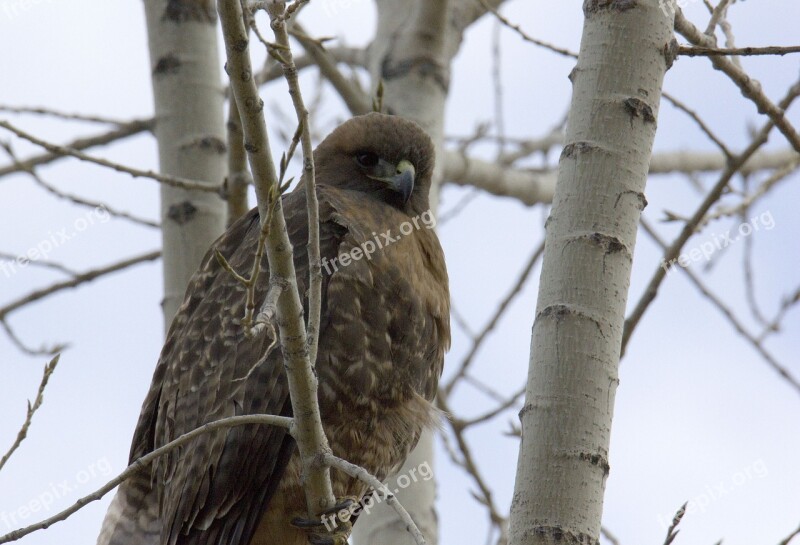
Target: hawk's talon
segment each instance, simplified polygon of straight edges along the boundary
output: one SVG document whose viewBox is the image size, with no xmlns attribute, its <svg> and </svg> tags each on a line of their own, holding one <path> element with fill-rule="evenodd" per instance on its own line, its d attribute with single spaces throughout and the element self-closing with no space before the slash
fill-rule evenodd
<svg viewBox="0 0 800 545">
<path fill-rule="evenodd" d="M 349 512 L 351 517 L 355 510 L 353 506 L 358 504 L 357 498 L 351 497 L 343 497 L 333 506 L 319 513 L 318 518 L 313 519 L 301 517 L 294 517 L 290 524 L 307 532 L 309 545 L 347 545 L 349 536 L 352 530 L 352 524 L 349 520 L 345 521 L 339 519 L 337 515 L 342 511 Z"/>
</svg>

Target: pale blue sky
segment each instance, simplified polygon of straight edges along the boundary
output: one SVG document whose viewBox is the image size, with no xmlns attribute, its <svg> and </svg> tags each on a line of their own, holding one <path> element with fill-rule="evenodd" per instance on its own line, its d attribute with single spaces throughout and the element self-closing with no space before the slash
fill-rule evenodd
<svg viewBox="0 0 800 545">
<path fill-rule="evenodd" d="M 686 516 L 677 543 L 775 544 L 800 522 L 800 475 L 796 466 L 800 444 L 800 397 L 769 369 L 680 272 L 672 272 L 632 340 L 622 366 L 615 414 L 604 522 L 627 545 L 663 542 L 665 522 L 685 500 L 696 499 L 698 510 Z M 25 443 L 0 474 L 0 534 L 49 516 L 97 488 L 125 467 L 133 428 L 162 342 L 160 262 L 140 266 L 38 303 L 12 315 L 9 321 L 29 344 L 69 342 Z M 43 106 L 126 119 L 151 116 L 152 108 L 143 8 L 140 2 L 71 0 L 0 0 L 0 104 Z M 546 210 L 481 194 L 459 216 L 440 227 L 456 307 L 477 331 L 509 288 L 541 237 Z M 81 271 L 159 247 L 158 232 L 114 219 L 85 226 L 87 210 L 63 204 L 20 175 L 0 180 L 0 251 L 18 255 L 65 230 L 76 235 L 54 248 L 49 257 Z M 504 108 L 507 134 L 519 138 L 543 135 L 565 114 L 571 90 L 567 76 L 574 62 L 521 41 L 513 32 L 502 30 Z M 781 183 L 753 212 L 774 218 L 774 228 L 754 234 L 757 295 L 770 316 L 784 295 L 797 288 L 798 176 Z M 752 105 L 704 58 L 681 58 L 667 75 L 664 88 L 694 108 L 734 150 L 746 145 L 749 127 L 764 123 Z M 493 20 L 488 17 L 470 29 L 453 67 L 446 133 L 463 136 L 494 116 L 490 66 Z M 479 354 L 474 373 L 502 392 L 514 392 L 525 380 L 537 279 L 533 277 Z M 40 169 L 43 178 L 59 187 L 155 220 L 158 209 L 157 184 L 70 160 Z M 473 483 L 439 451 L 435 462 L 443 545 L 485 542 L 486 512 L 468 495 Z M 45 359 L 24 357 L 0 334 L 0 450 L 12 442 L 23 419 L 26 400 L 34 395 Z M 796 45 L 800 5 L 792 0 L 736 3 L 731 18 L 738 45 Z M 581 3 L 510 0 L 503 12 L 537 38 L 578 51 L 582 22 Z M 518 442 L 501 434 L 517 416 L 511 411 L 468 436 L 501 509 L 509 508 Z M 374 29 L 374 10 L 370 0 L 314 0 L 304 14 L 306 28 L 315 34 L 339 36 L 348 45 L 366 45 Z M 63 522 L 21 540 L 26 545 L 94 543 L 110 495 Z M 666 210 L 689 215 L 701 196 L 680 177 L 654 176 L 648 181 L 646 218 L 659 221 Z M 655 151 L 715 149 L 690 119 L 666 102 L 662 104 Z M 727 249 L 705 281 L 756 331 L 743 300 L 741 263 L 742 242 Z M 744 58 L 743 65 L 776 103 L 798 75 L 800 54 L 782 58 Z M 0 117 L 51 141 L 61 142 L 102 130 L 97 126 L 0 113 Z M 157 168 L 155 144 L 147 135 L 92 153 L 142 168 Z M 51 271 L 29 267 L 22 273 L 0 275 L 0 304 L 63 277 Z M 639 234 L 628 306 L 634 305 L 661 258 L 646 233 Z M 799 377 L 798 312 L 788 314 L 782 334 L 766 343 L 773 354 Z M 463 386 L 451 404 L 460 415 L 478 414 L 491 407 L 485 397 Z M 347 116 L 339 99 L 328 93 L 319 125 L 326 129 Z M 687 250 L 737 227 L 739 221 L 718 221 L 688 243 Z M 456 366 L 469 347 L 457 326 L 445 373 Z M 272 85 L 264 99 L 291 115 L 283 86 Z M 446 187 L 440 212 L 448 210 L 468 190 Z M 686 3 L 686 13 L 704 28 L 705 9 L 700 1 Z M 13 138 L 14 149 L 23 157 L 40 150 Z M 675 237 L 680 226 L 657 224 L 663 237 Z M 783 137 L 774 132 L 768 148 L 785 149 Z M 491 159 L 496 149 L 477 145 L 474 152 Z M 51 501 L 52 505 L 29 514 L 24 507 Z M 788 116 L 800 127 L 797 107 Z M 308 73 L 302 80 L 311 85 L 317 76 Z"/>
</svg>

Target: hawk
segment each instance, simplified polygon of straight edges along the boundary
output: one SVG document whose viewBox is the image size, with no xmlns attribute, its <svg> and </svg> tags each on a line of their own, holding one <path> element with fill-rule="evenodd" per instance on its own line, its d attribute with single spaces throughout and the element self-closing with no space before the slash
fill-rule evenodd
<svg viewBox="0 0 800 545">
<path fill-rule="evenodd" d="M 429 195 L 434 159 L 433 142 L 417 124 L 399 117 L 374 113 L 350 119 L 332 132 L 314 151 L 319 209 L 320 250 L 323 267 L 321 322 L 316 366 L 322 422 L 334 454 L 363 467 L 382 480 L 399 469 L 423 430 L 437 420 L 432 403 L 450 340 L 448 279 L 442 249 L 430 223 Z M 296 444 L 283 427 L 247 425 L 205 434 L 166 455 L 121 486 L 107 514 L 98 544 L 108 545 L 305 545 L 310 535 L 290 523 L 296 517 L 307 517 Z M 188 286 L 184 302 L 171 325 L 133 436 L 131 461 L 208 422 L 235 415 L 256 414 L 292 415 L 280 341 L 270 332 L 248 337 L 241 323 L 245 305 L 245 289 L 214 257 L 218 250 L 239 273 L 249 272 L 259 239 L 259 216 L 256 208 L 236 222 L 212 246 Z M 306 310 L 309 265 L 307 256 L 308 224 L 305 191 L 303 185 L 282 197 L 300 293 Z M 368 491 L 364 484 L 332 468 L 331 475 L 335 497 L 361 497 Z M 265 271 L 256 292 L 257 302 L 266 297 L 268 275 Z M 269 270 L 265 255 L 262 269 Z"/>
</svg>

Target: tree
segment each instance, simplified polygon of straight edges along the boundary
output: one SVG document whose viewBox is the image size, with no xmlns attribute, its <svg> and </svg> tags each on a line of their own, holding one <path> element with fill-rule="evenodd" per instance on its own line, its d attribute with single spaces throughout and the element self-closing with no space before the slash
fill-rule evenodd
<svg viewBox="0 0 800 545">
<path fill-rule="evenodd" d="M 474 539 L 475 529 L 464 530 L 452 520 L 454 509 L 476 515 L 485 511 L 490 529 L 499 541 L 507 539 L 507 498 L 510 496 L 508 468 L 513 465 L 514 439 L 496 439 L 508 422 L 509 411 L 520 407 L 521 386 L 525 379 L 520 349 L 505 356 L 502 347 L 524 337 L 522 331 L 534 320 L 530 304 L 530 288 L 542 249 L 534 239 L 541 233 L 536 211 L 545 211 L 555 186 L 555 168 L 550 161 L 550 151 L 563 149 L 562 168 L 568 166 L 574 150 L 570 136 L 564 137 L 558 123 L 559 109 L 542 105 L 556 104 L 559 89 L 564 97 L 568 91 L 558 86 L 566 79 L 549 77 L 553 69 L 566 76 L 573 62 L 570 50 L 555 48 L 533 38 L 531 30 L 525 31 L 515 25 L 536 29 L 538 33 L 560 44 L 577 44 L 563 29 L 538 28 L 541 20 L 554 27 L 555 16 L 530 20 L 533 10 L 524 8 L 521 2 L 507 2 L 506 16 L 493 12 L 499 2 L 488 3 L 451 0 L 449 2 L 413 2 L 412 9 L 402 9 L 399 3 L 377 2 L 377 25 L 373 42 L 366 50 L 341 44 L 320 48 L 313 38 L 327 34 L 326 22 L 341 20 L 350 33 L 359 27 L 354 21 L 368 6 L 366 3 L 313 2 L 299 15 L 304 26 L 294 45 L 298 68 L 304 70 L 301 77 L 312 116 L 312 134 L 317 136 L 334 123 L 330 112 L 335 106 L 330 96 L 339 96 L 352 114 L 371 109 L 371 99 L 378 94 L 378 81 L 382 79 L 383 105 L 423 123 L 439 142 L 442 179 L 451 186 L 443 189 L 443 206 L 438 220 L 450 263 L 456 310 L 466 315 L 468 321 L 483 318 L 487 325 L 475 332 L 467 325 L 457 340 L 439 404 L 454 415 L 440 437 L 444 442 L 438 453 L 455 461 L 454 467 L 462 467 L 469 485 L 453 476 L 451 466 L 441 463 L 431 466 L 439 479 L 443 474 L 446 485 L 439 484 L 440 507 L 444 523 L 439 531 L 445 543 L 464 536 Z M 623 373 L 630 369 L 635 378 L 621 391 L 621 407 L 615 414 L 624 421 L 615 425 L 625 449 L 613 444 L 610 452 L 613 476 L 625 474 L 627 468 L 637 467 L 637 459 L 626 456 L 632 443 L 624 441 L 626 415 L 630 415 L 630 398 L 648 387 L 635 388 L 633 384 L 647 384 L 647 377 L 640 374 L 645 354 L 642 346 L 652 346 L 655 331 L 662 337 L 680 328 L 673 319 L 667 326 L 659 314 L 675 305 L 674 314 L 687 305 L 701 315 L 703 307 L 682 295 L 678 278 L 685 276 L 721 311 L 722 320 L 715 323 L 714 335 L 729 323 L 735 333 L 727 342 L 732 344 L 740 342 L 777 372 L 773 376 L 754 366 L 743 366 L 742 372 L 775 393 L 761 405 L 779 413 L 778 407 L 793 407 L 796 402 L 792 389 L 797 388 L 793 375 L 798 372 L 780 363 L 788 337 L 779 330 L 781 323 L 792 332 L 792 305 L 798 300 L 797 290 L 786 287 L 790 281 L 774 272 L 780 270 L 780 262 L 761 254 L 752 245 L 757 240 L 759 245 L 790 245 L 794 223 L 789 214 L 782 211 L 790 200 L 782 195 L 793 195 L 793 185 L 780 182 L 792 179 L 799 162 L 796 132 L 790 114 L 783 115 L 797 94 L 797 84 L 789 72 L 782 73 L 776 67 L 759 75 L 764 81 L 763 91 L 748 74 L 794 62 L 791 55 L 777 59 L 742 56 L 755 53 L 784 53 L 798 49 L 716 51 L 716 34 L 724 36 L 728 48 L 733 48 L 733 27 L 748 36 L 747 43 L 777 45 L 788 32 L 782 34 L 780 24 L 792 20 L 790 12 L 798 9 L 788 2 L 780 13 L 758 11 L 758 8 L 747 4 L 720 3 L 708 16 L 700 3 L 679 2 L 693 20 L 707 22 L 703 30 L 698 30 L 679 12 L 675 19 L 677 31 L 688 44 L 666 52 L 667 56 L 678 54 L 678 61 L 665 80 L 667 89 L 672 91 L 671 83 L 699 114 L 668 94 L 664 96 L 690 115 L 682 130 L 707 135 L 713 146 L 710 149 L 698 137 L 691 140 L 691 152 L 674 152 L 682 146 L 671 127 L 682 122 L 670 109 L 662 109 L 659 135 L 667 135 L 668 143 L 661 146 L 656 141 L 656 151 L 650 163 L 651 178 L 647 193 L 650 204 L 642 219 L 642 230 L 656 236 L 656 244 L 639 242 L 633 263 L 632 302 L 621 343 L 631 363 L 623 366 Z M 74 316 L 74 309 L 55 310 L 64 297 L 50 297 L 74 286 L 81 286 L 94 278 L 105 278 L 90 289 L 81 290 L 80 297 L 92 302 L 92 293 L 106 294 L 105 297 L 122 303 L 122 308 L 128 308 L 137 301 L 128 300 L 126 291 L 113 276 L 105 276 L 139 263 L 158 258 L 158 252 L 150 251 L 132 256 L 119 241 L 128 234 L 115 234 L 112 254 L 126 259 L 119 262 L 94 258 L 71 266 L 83 272 L 63 270 L 67 249 L 72 256 L 80 257 L 83 243 L 99 247 L 94 232 L 119 233 L 125 220 L 150 230 L 157 221 L 141 218 L 149 209 L 135 201 L 120 199 L 120 190 L 133 195 L 132 182 L 112 192 L 99 185 L 68 189 L 68 193 L 81 193 L 76 206 L 91 206 L 89 214 L 72 207 L 51 207 L 67 215 L 59 223 L 44 223 L 45 229 L 32 230 L 33 243 L 8 239 L 9 259 L 3 262 L 7 277 L 17 282 L 30 279 L 33 291 L 27 294 L 21 284 L 15 285 L 15 296 L 0 309 L 0 317 L 16 344 L 41 359 L 47 353 L 59 351 L 45 346 L 44 350 L 34 349 L 27 339 L 51 339 L 49 333 L 28 325 L 28 320 L 37 318 L 45 323 L 55 313 Z M 223 162 L 230 160 L 228 183 L 229 217 L 241 210 L 242 170 L 234 152 L 227 157 L 217 152 L 221 138 L 221 94 L 214 91 L 217 80 L 208 89 L 207 103 L 200 111 L 197 105 L 203 101 L 195 91 L 172 103 L 187 111 L 202 112 L 211 124 L 198 125 L 197 138 L 188 139 L 189 146 L 176 147 L 186 151 L 188 171 L 169 168 L 165 163 L 171 158 L 182 156 L 165 148 L 161 176 L 157 176 L 166 193 L 178 194 L 174 202 L 164 201 L 167 214 L 160 223 L 181 225 L 180 229 L 197 226 L 205 235 L 198 235 L 197 251 L 202 252 L 208 243 L 202 236 L 212 237 L 221 228 L 221 220 L 184 222 L 182 225 L 177 220 L 192 219 L 200 216 L 193 209 L 205 211 L 205 206 L 196 204 L 217 202 L 209 207 L 221 209 L 223 202 L 212 193 L 192 184 L 202 180 L 197 171 L 208 174 L 208 180 L 221 184 Z M 152 122 L 139 114 L 139 121 L 112 122 L 109 130 L 101 134 L 92 129 L 92 137 L 74 140 L 74 135 L 54 134 L 52 126 L 37 126 L 24 132 L 48 141 L 73 139 L 70 146 L 92 156 L 101 155 L 95 147 L 113 142 L 111 161 L 137 167 L 135 174 L 146 174 L 146 159 L 133 159 L 127 151 L 136 148 L 138 141 L 121 142 L 121 139 L 142 133 L 153 127 Z M 169 47 L 188 46 L 188 52 L 197 52 L 203 46 L 210 48 L 199 59 L 212 80 L 212 71 L 221 64 L 213 59 L 207 5 L 201 2 L 168 2 L 178 18 L 205 18 L 206 23 L 176 24 L 150 16 L 150 25 L 172 25 L 172 32 L 205 32 L 194 48 L 189 39 L 178 39 L 173 45 L 153 54 L 152 69 L 160 67 L 171 78 L 175 59 L 169 59 Z M 665 493 L 655 484 L 650 495 L 662 497 L 669 507 L 657 501 L 646 502 L 650 509 L 647 515 L 652 527 L 643 533 L 665 532 L 674 511 L 686 499 L 691 499 L 684 524 L 688 533 L 692 528 L 692 515 L 705 514 L 709 503 L 718 502 L 700 483 Z M 13 191 L 26 192 L 22 203 L 42 198 L 32 188 L 48 187 L 63 196 L 62 183 L 50 183 L 48 177 L 66 176 L 80 168 L 80 177 L 91 179 L 101 171 L 59 160 L 70 151 L 52 148 L 42 155 L 32 147 L 23 149 L 17 155 L 27 167 L 36 167 L 37 186 L 26 185 Z M 401 490 L 400 497 L 429 538 L 436 535 L 435 516 L 430 504 L 417 499 L 403 500 L 403 492 L 433 498 L 433 479 L 418 479 L 418 482 L 402 488 L 403 480 L 392 485 Z M 459 115 L 444 110 L 458 103 L 459 90 L 470 86 L 458 86 L 466 68 L 480 74 L 494 93 L 494 100 L 471 100 L 470 107 L 477 115 Z M 754 455 L 755 461 L 732 460 L 722 474 L 728 485 L 735 485 L 739 474 L 749 474 L 744 483 L 759 483 L 763 472 L 757 461 L 769 458 L 767 474 L 780 474 L 783 466 L 775 450 Z M 23 493 L 1 513 L 14 516 L 14 524 L 6 525 L 8 531 L 34 521 L 29 503 L 43 496 L 35 489 Z M 624 537 L 634 535 L 628 520 L 615 515 L 617 505 L 634 510 L 639 506 L 631 506 L 614 492 L 613 481 L 606 506 L 605 522 Z M 281 117 L 277 111 L 291 111 L 287 105 L 267 109 L 274 141 L 286 144 L 295 130 L 294 116 Z M 644 100 L 627 104 L 632 130 L 652 131 L 654 123 L 647 122 L 649 114 L 655 118 L 658 104 Z M 135 350 L 121 350 L 119 342 L 104 358 L 119 358 L 123 353 L 131 368 L 140 366 L 142 389 L 149 378 L 154 354 L 140 356 Z M 377 521 L 363 520 L 359 523 L 363 536 L 355 536 L 356 543 L 373 541 L 376 530 L 384 537 L 387 526 L 397 525 L 393 511 Z M 671 17 L 674 2 L 636 2 L 638 7 L 627 11 L 629 16 L 647 11 L 654 25 L 664 21 L 653 16 Z M 258 82 L 271 81 L 263 92 L 268 103 L 273 102 L 282 84 L 277 64 L 267 62 Z M 705 285 L 709 283 L 694 271 L 703 262 L 714 268 L 708 275 L 714 281 L 724 278 L 726 299 L 732 301 L 729 307 Z M 63 8 L 48 5 L 48 10 L 9 4 L 5 15 L 22 22 L 27 15 L 46 19 L 45 13 Z M 761 17 L 774 16 L 776 30 L 768 37 L 749 36 L 747 33 L 757 13 Z M 492 437 L 493 442 L 506 441 L 503 450 L 507 468 L 498 467 L 488 457 L 492 447 L 479 445 L 478 438 Z M 770 119 L 746 138 L 735 137 L 744 117 L 764 122 L 751 108 L 753 104 Z M 714 94 L 720 100 L 707 100 L 708 94 L 698 94 L 696 87 L 680 88 L 688 71 L 697 80 L 714 83 Z M 59 372 L 47 388 L 54 399 L 44 404 L 42 411 L 66 406 L 59 397 L 58 379 L 72 373 L 73 367 Z M 742 289 L 735 292 L 727 277 L 733 275 L 735 268 L 730 265 L 731 255 L 742 254 Z M 774 521 L 774 542 L 789 531 L 789 523 L 778 508 L 769 520 Z M 479 502 L 469 504 L 452 502 L 453 490 L 468 486 Z M 503 204 L 483 196 L 478 191 L 512 198 L 534 208 L 533 214 L 513 204 Z M 12 458 L 0 478 L 25 474 L 21 455 Z M 132 392 L 124 418 L 116 420 L 133 422 L 142 392 Z M 64 224 L 72 236 L 62 255 L 53 252 L 59 233 Z M 626 275 L 623 269 L 614 268 L 624 252 L 610 252 L 601 264 L 609 266 L 620 279 Z M 64 274 L 51 289 L 40 290 L 34 284 L 38 276 Z M 63 506 L 102 484 L 99 479 L 101 472 L 95 463 L 95 484 L 69 497 L 57 498 Z M 203 119 L 187 116 L 174 118 L 177 122 L 171 134 L 188 134 L 186 124 Z M 174 146 L 178 142 L 161 124 L 157 125 L 160 146 Z M 120 430 L 115 460 L 123 459 L 130 429 Z M 318 66 L 322 91 L 318 98 L 308 91 L 314 87 L 309 67 Z M 113 110 L 117 118 L 142 111 L 119 101 Z M 45 447 L 36 443 L 36 424 L 24 445 L 31 452 L 43 451 Z M 526 237 L 517 236 L 509 217 L 524 218 Z M 575 28 L 581 20 L 574 5 L 548 9 L 566 10 Z M 132 269 L 124 278 L 145 278 L 153 285 L 152 267 L 145 273 Z M 539 338 L 537 347 L 542 341 L 556 341 L 560 355 L 572 345 L 546 335 Z M 739 101 L 723 118 L 714 106 L 727 101 Z M 542 291 L 560 275 L 545 268 L 542 279 Z M 706 462 L 704 470 L 708 474 L 701 483 L 716 483 L 718 473 Z M 19 164 L 0 167 L 1 176 L 25 172 Z M 493 267 L 481 258 L 493 254 L 504 257 L 504 263 Z M 757 495 L 752 486 L 749 493 L 727 494 L 737 498 L 738 505 L 747 505 L 746 496 Z M 671 426 L 669 436 L 694 428 L 685 422 Z M 704 523 L 706 519 L 695 518 L 701 526 L 719 534 L 725 526 Z M 553 50 L 567 61 L 552 69 L 549 64 Z M 600 499 L 595 495 L 594 523 L 587 525 L 596 534 Z M 59 330 L 52 334 L 58 338 L 70 338 L 67 329 L 57 323 L 50 327 Z M 116 422 L 93 421 L 90 429 L 110 429 Z M 520 70 L 520 66 L 530 66 L 530 59 L 536 58 L 546 69 Z M 158 86 L 168 81 L 167 77 L 155 80 L 157 114 L 163 111 L 158 98 Z M 598 55 L 625 52 L 625 47 L 610 52 L 607 46 L 590 50 Z M 25 244 L 39 252 L 31 255 L 29 263 L 15 258 L 26 253 Z M 493 296 L 502 301 L 496 311 L 484 316 Z M 620 330 L 612 328 L 614 334 L 601 338 L 606 347 L 612 346 Z M 29 121 L 22 119 L 2 126 L 22 134 L 18 128 Z M 679 457 L 687 449 L 674 440 L 669 450 Z M 570 320 L 552 312 L 553 323 L 569 327 Z M 117 386 L 120 380 L 106 379 L 115 397 L 123 395 Z M 616 299 L 614 318 L 618 328 L 623 299 Z M 31 111 L 5 106 L 6 113 L 25 116 Z M 727 390 L 742 392 L 731 387 L 732 376 L 740 375 L 726 368 Z M 470 270 L 477 275 L 469 284 L 457 280 Z M 72 469 L 62 469 L 60 473 L 48 478 L 59 483 Z M 647 144 L 641 135 L 632 141 L 646 154 Z M 692 238 L 701 228 L 711 232 L 711 239 Z M 407 537 L 403 527 L 390 542 L 402 543 Z M 781 138 L 773 137 L 774 147 L 763 147 L 770 130 Z M 631 333 L 638 328 L 643 339 L 631 345 Z M 183 188 L 189 187 L 202 193 L 187 199 Z M 36 509 L 42 516 L 55 514 L 55 507 Z M 656 230 L 651 222 L 660 216 L 668 221 Z M 658 248 L 662 237 L 675 237 L 663 250 Z M 26 305 L 46 299 L 45 307 L 25 309 Z M 457 57 L 475 57 L 476 52 L 486 52 L 481 62 Z M 625 2 L 598 3 L 598 6 L 627 7 Z M 482 126 L 477 123 L 479 116 L 493 118 L 492 123 Z M 645 475 L 655 480 L 661 475 L 650 467 Z M 623 242 L 631 243 L 630 217 Z M 510 57 L 507 52 L 524 47 L 519 58 Z M 8 436 L 15 434 L 16 420 L 8 423 Z M 123 328 L 130 336 L 142 326 L 128 326 Z M 727 122 L 733 111 L 739 125 L 737 128 Z M 458 254 L 458 246 L 469 240 L 469 249 Z M 684 414 L 678 406 L 668 416 L 675 418 Z M 770 282 L 755 282 L 762 274 L 770 274 Z M 674 374 L 682 374 L 681 358 L 678 357 Z M 598 24 L 599 29 L 611 33 L 619 29 Z M 726 353 L 725 346 L 718 345 L 710 353 Z M 740 441 L 732 443 L 743 453 L 748 450 Z M 781 96 L 789 88 L 789 93 L 780 102 L 767 96 Z M 707 422 L 725 422 L 721 417 L 700 419 Z M 652 316 L 646 321 L 639 320 L 650 307 Z M 655 269 L 648 284 L 644 269 Z M 68 350 L 61 359 L 61 367 L 71 358 Z M 185 259 L 184 271 L 191 271 L 191 258 Z M 580 120 L 579 112 L 572 108 L 571 119 Z M 549 121 L 557 127 L 554 130 L 542 130 Z M 14 148 L 24 145 L 18 137 L 12 141 Z M 41 101 L 51 104 L 52 94 L 46 94 Z M 114 368 L 124 378 L 130 370 Z M 603 352 L 610 363 L 614 357 L 607 349 Z M 555 230 L 560 221 L 552 220 L 548 227 Z M 711 314 L 702 316 L 707 322 L 718 318 Z M 638 434 L 646 433 L 646 426 L 635 427 Z M 198 158 L 213 166 L 198 167 Z M 111 413 L 116 403 L 103 402 Z M 42 426 L 49 415 L 45 412 L 39 417 Z M 431 461 L 430 454 L 421 454 L 421 461 Z M 264 31 L 268 26 L 259 18 L 259 28 Z M 691 342 L 691 332 L 684 332 L 686 343 Z M 78 414 L 84 415 L 98 412 L 81 409 Z M 510 435 L 518 435 L 519 429 L 512 425 Z M 174 88 L 176 91 L 187 91 L 183 83 Z M 39 266 L 49 266 L 53 271 L 38 271 Z M 43 534 L 60 531 L 58 524 Z M 470 90 L 476 93 L 481 87 L 475 82 Z M 530 258 L 518 249 L 521 241 Z M 659 359 L 650 349 L 647 359 Z M 517 278 L 513 278 L 515 268 L 523 269 Z M 710 61 L 719 73 L 707 70 Z M 656 41 L 657 33 L 649 33 L 647 38 Z M 547 97 L 547 101 L 538 103 L 534 97 Z M 550 259 L 551 266 L 567 264 Z M 579 282 L 565 284 L 566 288 L 581 285 Z M 474 39 L 465 30 L 475 28 Z M 691 321 L 684 311 L 681 321 Z M 173 277 L 180 286 L 180 272 Z M 654 299 L 659 292 L 670 296 Z M 534 49 L 534 43 L 550 49 Z M 597 248 L 616 246 L 598 243 Z M 777 483 L 772 490 L 785 490 Z M 136 211 L 119 214 L 119 209 Z M 527 93 L 518 96 L 520 86 Z M 680 173 L 690 182 L 684 185 Z M 158 345 L 157 339 L 151 339 L 150 345 Z M 46 110 L 50 117 L 59 112 Z M 166 101 L 176 95 L 164 94 Z M 228 111 L 232 121 L 237 113 Z M 26 540 L 41 539 L 34 534 Z M 454 185 L 477 189 L 457 189 Z M 492 244 L 482 237 L 492 236 Z M 666 382 L 669 375 L 658 374 Z M 721 389 L 716 395 L 726 399 Z M 503 380 L 504 372 L 509 374 L 509 380 Z M 690 471 L 687 462 L 680 466 Z M 578 62 L 590 62 L 591 56 Z M 461 134 L 453 138 L 451 130 Z M 458 233 L 452 231 L 454 225 L 459 227 Z M 98 232 L 93 226 L 104 225 Z M 90 303 L 85 308 L 99 308 Z M 536 358 L 546 353 L 534 352 Z M 166 34 L 152 33 L 153 38 Z M 75 487 L 78 475 L 70 484 Z M 535 10 L 539 16 L 545 8 Z M 684 58 L 700 55 L 696 60 Z M 726 227 L 734 231 L 729 237 Z M 463 134 L 474 128 L 474 134 Z M 91 323 L 102 323 L 98 317 Z M 169 251 L 165 240 L 165 256 Z M 734 96 L 740 91 L 744 98 Z M 775 439 L 769 435 L 761 440 Z M 615 463 L 616 456 L 624 462 Z M 50 230 L 54 238 L 45 235 Z M 524 415 L 531 418 L 531 410 Z M 46 489 L 47 481 L 39 489 Z"/>
</svg>

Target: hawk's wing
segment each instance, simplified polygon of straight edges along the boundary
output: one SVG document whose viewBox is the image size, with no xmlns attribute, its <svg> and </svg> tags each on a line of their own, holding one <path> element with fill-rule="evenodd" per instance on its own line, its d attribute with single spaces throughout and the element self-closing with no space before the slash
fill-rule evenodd
<svg viewBox="0 0 800 545">
<path fill-rule="evenodd" d="M 244 316 L 245 288 L 217 262 L 213 251 L 217 249 L 240 275 L 250 275 L 259 235 L 258 213 L 254 209 L 217 240 L 190 282 L 185 301 L 173 320 L 136 428 L 131 453 L 131 461 L 208 422 L 239 414 L 292 414 L 280 346 L 266 333 L 255 338 L 246 337 L 239 320 Z M 205 434 L 153 462 L 153 485 L 161 491 L 162 545 L 247 545 L 296 445 L 282 427 L 247 425 Z M 308 285 L 307 218 L 304 190 L 284 196 L 283 205 L 289 234 L 295 248 L 294 259 L 300 293 L 304 295 Z M 321 198 L 320 207 L 320 255 L 332 259 L 347 229 L 334 220 L 335 210 Z M 269 274 L 266 254 L 256 295 L 257 306 L 264 300 Z M 326 312 L 328 275 L 323 275 L 322 313 Z"/>
</svg>

